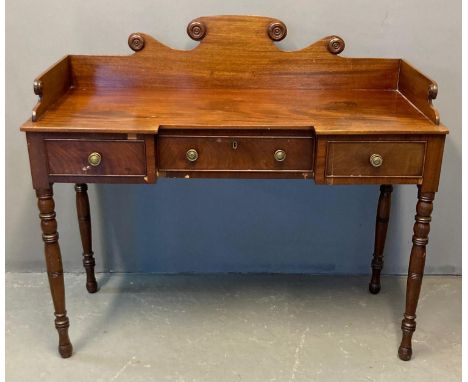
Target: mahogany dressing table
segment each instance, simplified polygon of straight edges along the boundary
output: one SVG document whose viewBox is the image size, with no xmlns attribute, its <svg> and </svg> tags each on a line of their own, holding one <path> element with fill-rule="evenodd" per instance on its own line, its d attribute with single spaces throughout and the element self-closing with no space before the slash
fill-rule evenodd
<svg viewBox="0 0 468 382">
<path fill-rule="evenodd" d="M 97 292 L 91 237 L 91 218 L 86 183 L 155 183 L 158 177 L 301 178 L 319 184 L 381 184 L 378 202 L 370 293 L 378 294 L 393 184 L 415 184 L 418 188 L 414 229 L 407 282 L 406 305 L 402 325 L 402 339 L 398 353 L 401 360 L 409 360 L 412 354 L 411 339 L 416 327 L 415 314 L 422 282 L 433 200 L 438 187 L 445 137 L 449 131 L 439 123 L 439 115 L 431 104 L 437 93 L 437 84 L 401 59 L 346 58 L 338 55 L 344 50 L 344 41 L 338 36 L 326 37 L 301 50 L 291 52 L 283 51 L 274 44 L 286 36 L 286 26 L 276 19 L 248 16 L 199 17 L 188 25 L 187 32 L 191 38 L 200 42 L 194 49 L 186 51 L 175 50 L 142 33 L 131 34 L 128 43 L 134 54 L 127 56 L 94 56 L 70 55 L 63 58 L 34 81 L 34 92 L 40 97 L 30 119 L 20 127 L 27 137 L 33 186 L 37 194 L 48 275 L 55 312 L 55 325 L 59 335 L 58 353 L 64 358 L 72 355 L 72 346 L 68 336 L 69 321 L 66 311 L 63 273 L 52 187 L 55 182 L 75 183 L 76 201 L 82 245 L 87 290 L 91 293 Z"/>
</svg>

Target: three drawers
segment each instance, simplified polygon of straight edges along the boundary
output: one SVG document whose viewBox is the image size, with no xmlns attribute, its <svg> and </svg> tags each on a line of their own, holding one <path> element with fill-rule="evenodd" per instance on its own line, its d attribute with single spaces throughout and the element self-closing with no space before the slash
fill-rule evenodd
<svg viewBox="0 0 468 382">
<path fill-rule="evenodd" d="M 161 134 L 158 138 L 158 163 L 160 171 L 167 172 L 174 172 L 207 173 L 214 172 L 247 173 L 297 173 L 301 178 L 303 173 L 313 173 L 315 139 L 311 136 L 277 136 L 245 135 L 241 136 L 229 135 L 196 135 L 190 136 L 183 134 L 169 134 Z"/>
<path fill-rule="evenodd" d="M 91 182 L 153 182 L 156 176 L 156 164 L 160 176 L 188 177 L 289 178 L 315 178 L 317 183 L 340 184 L 365 183 L 421 183 L 424 172 L 427 143 L 423 136 L 400 140 L 399 137 L 373 139 L 367 136 L 357 137 L 318 137 L 317 143 L 313 134 L 304 132 L 293 136 L 284 131 L 265 131 L 253 132 L 231 131 L 216 131 L 166 130 L 157 135 L 138 136 L 126 140 L 126 136 L 104 137 L 78 137 L 52 136 L 44 137 L 47 171 L 52 181 L 78 181 L 87 176 Z M 155 142 L 158 149 L 155 154 Z"/>
<path fill-rule="evenodd" d="M 143 177 L 147 175 L 147 162 L 145 144 L 145 140 L 129 140 L 81 139 L 45 139 L 45 145 L 47 156 L 49 176 L 121 176 L 126 177 L 130 176 L 139 177 Z"/>
</svg>

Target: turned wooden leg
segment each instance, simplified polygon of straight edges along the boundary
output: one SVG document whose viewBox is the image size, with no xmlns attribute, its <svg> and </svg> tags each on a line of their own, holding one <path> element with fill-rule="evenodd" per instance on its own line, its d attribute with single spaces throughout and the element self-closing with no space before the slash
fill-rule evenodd
<svg viewBox="0 0 468 382">
<path fill-rule="evenodd" d="M 65 307 L 65 293 L 63 272 L 60 248 L 58 242 L 57 222 L 55 216 L 52 184 L 49 189 L 44 189 L 36 190 L 36 194 L 38 199 L 38 207 L 40 212 L 41 226 L 43 234 L 42 236 L 45 248 L 45 257 L 50 288 L 55 311 L 55 326 L 59 335 L 59 340 L 58 351 L 63 358 L 71 357 L 73 349 L 68 335 L 69 321 Z"/>
<path fill-rule="evenodd" d="M 86 184 L 75 184 L 76 198 L 76 203 L 79 226 L 83 250 L 83 263 L 86 273 L 86 287 L 89 293 L 95 293 L 97 290 L 97 283 L 94 272 L 95 260 L 93 256 L 92 245 L 91 222 L 89 201 L 87 191 L 88 188 Z"/>
<path fill-rule="evenodd" d="M 373 258 L 371 265 L 372 269 L 372 276 L 369 285 L 369 291 L 373 294 L 378 294 L 381 288 L 380 280 L 380 276 L 383 265 L 383 254 L 386 237 L 391 205 L 391 194 L 394 188 L 390 185 L 382 185 L 380 188 L 380 195 L 378 203 L 377 214 L 376 218 L 375 239 Z"/>
<path fill-rule="evenodd" d="M 407 361 L 411 359 L 412 351 L 411 339 L 416 327 L 416 310 L 420 292 L 424 270 L 426 254 L 426 246 L 428 242 L 428 236 L 430 229 L 431 214 L 433 209 L 433 200 L 436 193 L 430 192 L 422 192 L 418 185 L 418 202 L 416 208 L 415 224 L 413 229 L 414 233 L 412 240 L 413 243 L 411 253 L 407 281 L 406 300 L 406 304 L 404 316 L 401 327 L 402 331 L 402 339 L 398 353 L 401 360 Z"/>
</svg>

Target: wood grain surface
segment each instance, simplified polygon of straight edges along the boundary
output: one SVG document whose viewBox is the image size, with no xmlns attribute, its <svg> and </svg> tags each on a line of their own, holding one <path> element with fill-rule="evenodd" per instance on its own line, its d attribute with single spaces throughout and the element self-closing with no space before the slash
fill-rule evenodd
<svg viewBox="0 0 468 382">
<path fill-rule="evenodd" d="M 28 121 L 21 130 L 32 132 L 78 132 L 121 133 L 157 133 L 160 127 L 169 128 L 178 128 L 182 126 L 197 128 L 203 127 L 222 128 L 230 127 L 263 129 L 267 126 L 273 129 L 288 126 L 293 130 L 309 129 L 313 126 L 317 134 L 425 134 L 444 134 L 448 131 L 444 126 L 436 125 L 429 120 L 413 106 L 397 91 L 371 90 L 278 90 L 207 89 L 163 90 L 155 91 L 151 89 L 112 89 L 89 90 L 72 89 L 46 112 L 39 122 Z"/>
<path fill-rule="evenodd" d="M 47 139 L 45 144 L 47 152 L 49 175 L 54 176 L 66 175 L 95 176 L 99 175 L 106 176 L 146 176 L 147 173 L 144 141 L 120 141 L 98 140 L 52 139 Z M 95 152 L 102 156 L 101 164 L 93 166 L 88 163 L 88 156 Z"/>
<path fill-rule="evenodd" d="M 424 162 L 426 151 L 426 141 L 420 141 L 411 142 L 403 141 L 384 142 L 380 141 L 358 141 L 354 142 L 344 141 L 329 141 L 327 149 L 327 158 L 326 177 L 367 177 L 371 176 L 406 177 L 422 177 Z M 375 154 L 380 155 L 383 159 L 382 165 L 378 167 L 374 167 L 370 161 L 370 157 Z"/>
<path fill-rule="evenodd" d="M 247 172 L 263 171 L 280 172 L 286 171 L 313 172 L 314 150 L 315 142 L 313 137 L 257 136 L 238 136 L 232 134 L 228 136 L 191 136 L 163 135 L 158 138 L 159 167 L 160 171 L 216 171 Z M 199 158 L 191 163 L 186 157 L 186 152 L 191 149 L 196 150 Z M 274 156 L 277 150 L 283 150 L 286 154 L 284 161 L 277 161 Z"/>
<path fill-rule="evenodd" d="M 41 86 L 41 99 L 34 113 L 34 122 L 28 121 L 22 127 L 22 131 L 39 132 L 104 132 L 156 133 L 160 127 L 173 128 L 183 125 L 214 128 L 272 126 L 287 125 L 294 129 L 314 127 L 317 134 L 399 134 L 447 134 L 447 128 L 437 125 L 439 120 L 431 103 L 436 94 L 437 85 L 400 59 L 346 58 L 337 54 L 343 47 L 333 50 L 333 42 L 342 40 L 334 36 L 326 37 L 298 51 L 282 51 L 269 36 L 269 26 L 280 21 L 271 18 L 240 16 L 215 16 L 196 19 L 192 25 L 204 26 L 199 43 L 193 50 L 175 50 L 142 33 L 132 34 L 130 43 L 132 47 L 138 42 L 135 54 L 127 56 L 68 56 L 36 80 Z"/>
</svg>

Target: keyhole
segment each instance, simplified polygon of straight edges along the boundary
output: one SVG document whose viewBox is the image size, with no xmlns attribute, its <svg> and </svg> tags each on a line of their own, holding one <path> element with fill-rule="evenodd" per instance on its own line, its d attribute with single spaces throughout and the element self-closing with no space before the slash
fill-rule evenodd
<svg viewBox="0 0 468 382">
<path fill-rule="evenodd" d="M 235 151 L 237 149 L 238 145 L 237 141 L 233 141 L 232 143 L 232 147 Z"/>
</svg>

